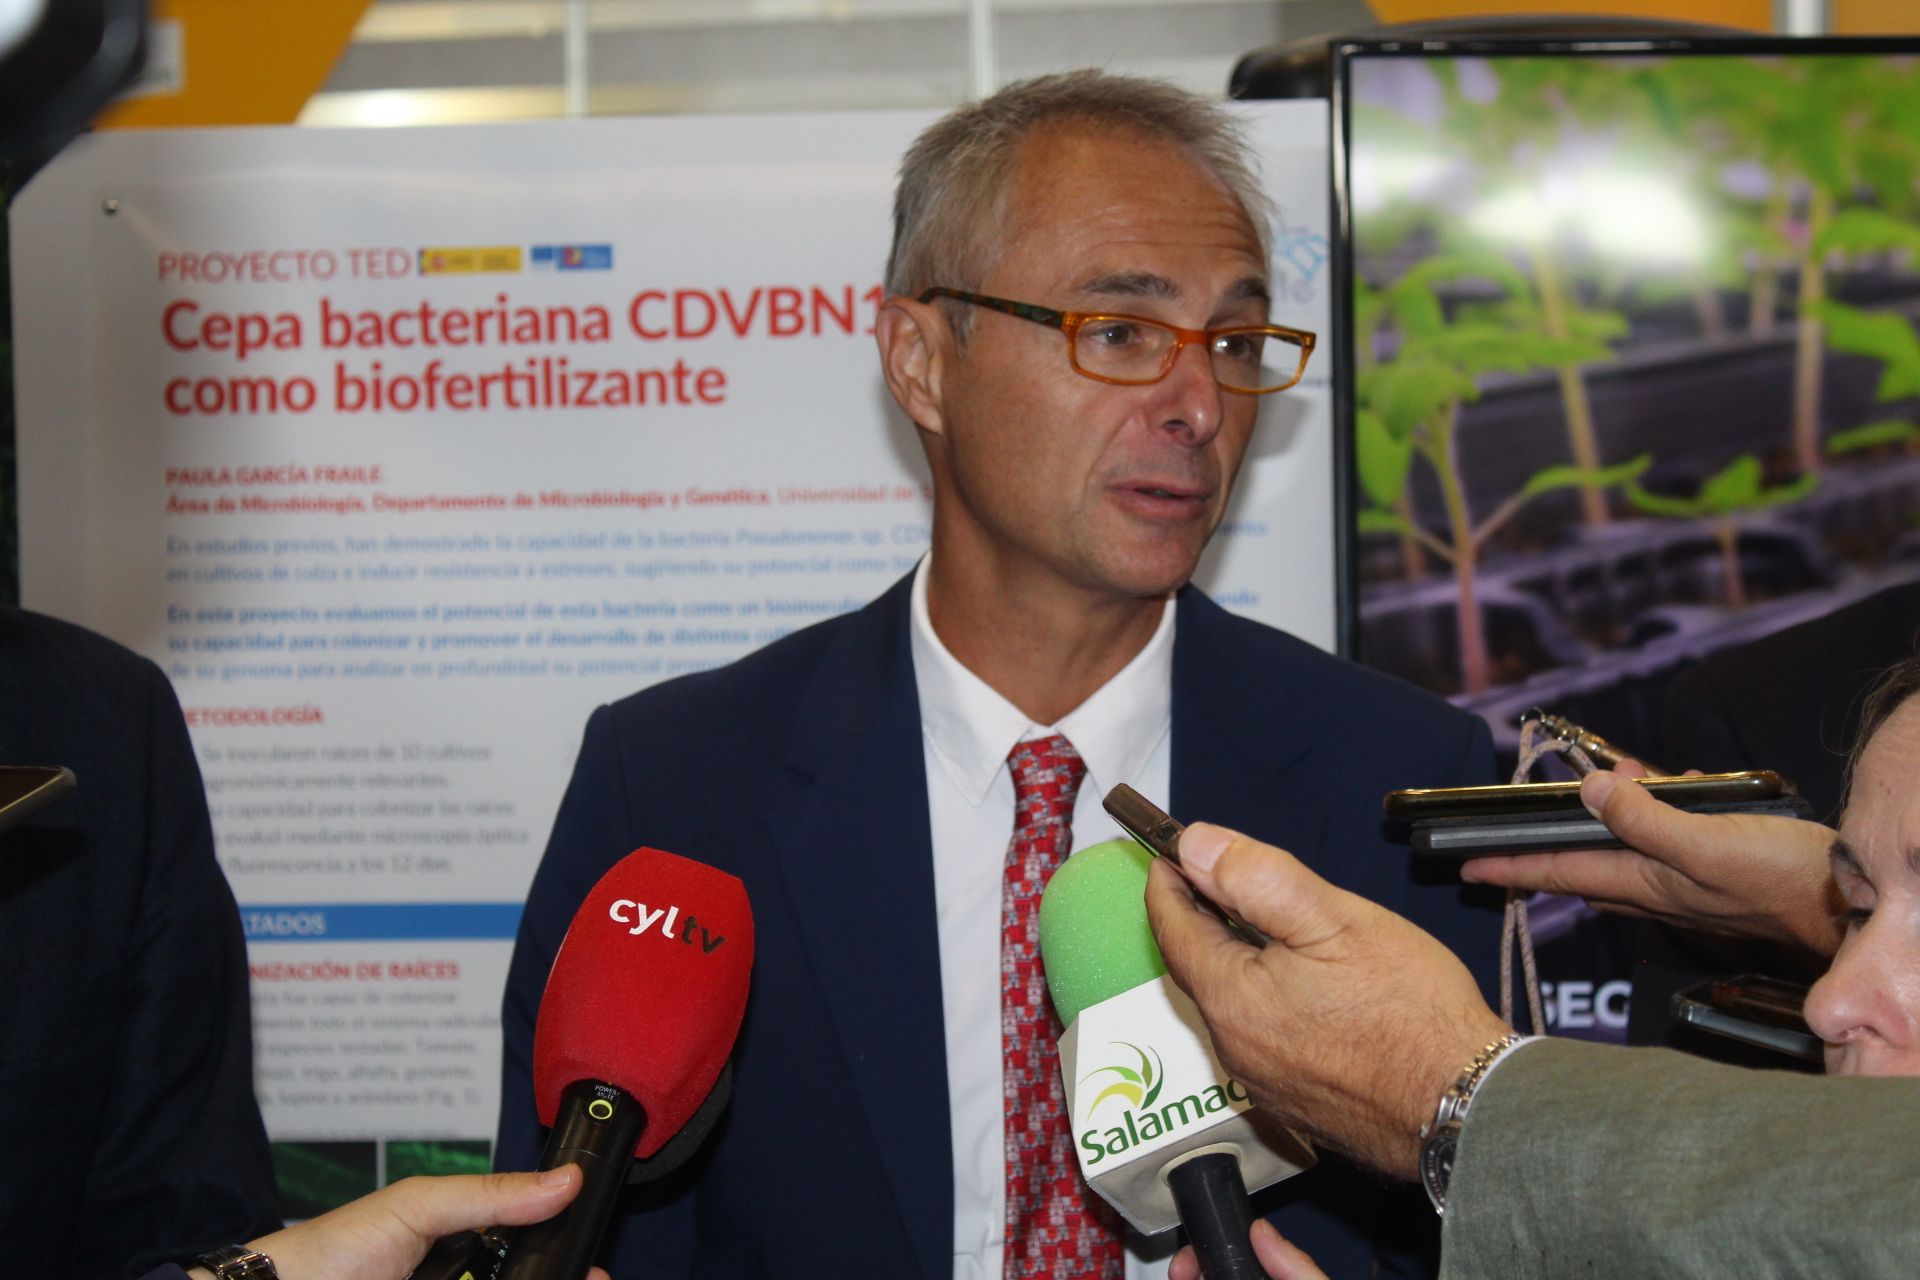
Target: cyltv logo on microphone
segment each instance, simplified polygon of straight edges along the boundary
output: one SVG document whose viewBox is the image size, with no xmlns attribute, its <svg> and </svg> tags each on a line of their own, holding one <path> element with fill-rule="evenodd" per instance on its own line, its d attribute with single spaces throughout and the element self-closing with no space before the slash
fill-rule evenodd
<svg viewBox="0 0 1920 1280">
<path fill-rule="evenodd" d="M 608 916 L 617 923 L 630 926 L 625 931 L 632 936 L 644 935 L 658 923 L 660 936 L 669 941 L 678 941 L 685 945 L 699 945 L 704 954 L 711 954 L 726 942 L 726 937 L 713 935 L 690 911 L 682 921 L 679 906 L 651 907 L 631 899 L 617 899 L 609 905 Z M 674 933 L 677 924 L 681 932 Z"/>
<path fill-rule="evenodd" d="M 1086 1151 L 1085 1164 L 1089 1170 L 1109 1156 L 1120 1156 L 1132 1148 L 1200 1123 L 1203 1119 L 1248 1102 L 1250 1097 L 1237 1081 L 1213 1079 L 1207 1087 L 1157 1106 L 1167 1080 L 1159 1054 L 1151 1048 L 1115 1041 L 1113 1047 L 1131 1050 L 1138 1065 L 1117 1064 L 1101 1067 L 1080 1078 L 1081 1090 L 1098 1079 L 1111 1077 L 1111 1081 L 1094 1093 L 1086 1109 L 1086 1127 L 1078 1136 L 1079 1145 Z M 1094 1115 L 1108 1098 L 1125 1103 L 1116 1123 L 1103 1131 L 1092 1124 Z"/>
</svg>

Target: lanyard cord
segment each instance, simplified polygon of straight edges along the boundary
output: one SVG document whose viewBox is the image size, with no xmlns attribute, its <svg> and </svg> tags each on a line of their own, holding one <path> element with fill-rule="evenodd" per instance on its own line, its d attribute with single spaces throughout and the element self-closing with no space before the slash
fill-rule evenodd
<svg viewBox="0 0 1920 1280">
<path fill-rule="evenodd" d="M 1509 889 L 1506 896 L 1500 947 L 1500 1015 L 1511 1026 L 1515 1026 L 1513 992 L 1513 955 L 1517 939 L 1532 1034 L 1545 1035 L 1547 1031 L 1525 895 L 1518 889 Z M 1594 766 L 1581 749 L 1550 734 L 1537 734 L 1538 720 L 1528 719 L 1521 726 L 1519 759 L 1510 783 L 1517 785 L 1526 781 L 1540 760 L 1549 754 L 1558 753 L 1572 758 L 1588 772 Z"/>
</svg>

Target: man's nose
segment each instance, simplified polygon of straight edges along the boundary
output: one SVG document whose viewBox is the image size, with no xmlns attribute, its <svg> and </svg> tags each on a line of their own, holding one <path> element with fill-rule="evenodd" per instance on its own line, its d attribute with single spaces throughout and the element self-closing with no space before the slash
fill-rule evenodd
<svg viewBox="0 0 1920 1280">
<path fill-rule="evenodd" d="M 1186 442 L 1197 446 L 1207 444 L 1220 431 L 1225 415 L 1224 393 L 1214 375 L 1209 345 L 1203 340 L 1183 344 L 1177 351 L 1173 365 L 1159 385 L 1165 400 L 1162 412 L 1162 425 L 1171 432 L 1181 435 Z"/>
</svg>

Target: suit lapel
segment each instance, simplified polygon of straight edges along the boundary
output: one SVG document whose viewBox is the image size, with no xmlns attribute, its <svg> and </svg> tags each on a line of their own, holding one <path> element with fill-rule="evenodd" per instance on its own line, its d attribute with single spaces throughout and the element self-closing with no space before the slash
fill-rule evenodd
<svg viewBox="0 0 1920 1280">
<path fill-rule="evenodd" d="M 908 638 L 909 578 L 875 602 L 825 657 L 797 703 L 783 795 L 770 813 L 771 837 L 832 1017 L 831 1032 L 839 1043 L 926 1280 L 952 1274 L 952 1161 L 938 939 L 922 736 Z"/>
<path fill-rule="evenodd" d="M 1317 849 L 1326 830 L 1326 810 L 1312 781 L 1324 765 L 1313 752 L 1316 734 L 1305 713 L 1310 701 L 1286 672 L 1258 664 L 1249 637 L 1234 634 L 1252 624 L 1233 616 L 1190 585 L 1178 593 L 1173 678 L 1170 810 L 1184 822 L 1214 822 L 1290 849 Z"/>
</svg>

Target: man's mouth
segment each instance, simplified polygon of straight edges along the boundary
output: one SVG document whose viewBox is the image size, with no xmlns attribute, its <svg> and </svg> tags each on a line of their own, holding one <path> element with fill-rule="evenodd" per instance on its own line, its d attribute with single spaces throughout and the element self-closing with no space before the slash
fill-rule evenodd
<svg viewBox="0 0 1920 1280">
<path fill-rule="evenodd" d="M 1210 491 L 1206 486 L 1187 482 L 1152 480 L 1133 481 L 1128 487 L 1153 496 L 1186 499 L 1205 498 Z"/>
<path fill-rule="evenodd" d="M 1121 486 L 1121 493 L 1130 498 L 1133 505 L 1160 510 L 1185 512 L 1204 507 L 1211 499 L 1211 491 L 1204 487 L 1169 482 L 1145 481 Z"/>
</svg>

